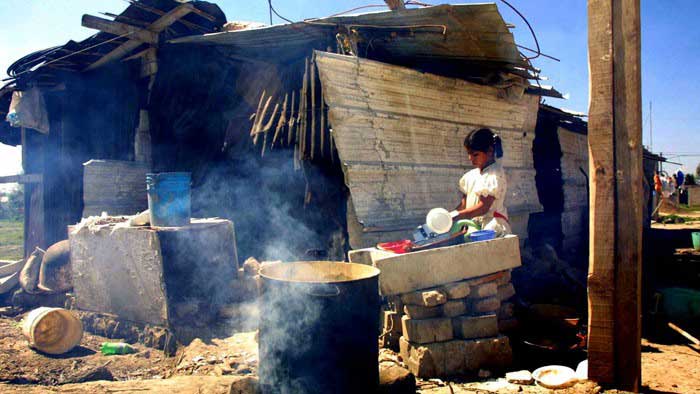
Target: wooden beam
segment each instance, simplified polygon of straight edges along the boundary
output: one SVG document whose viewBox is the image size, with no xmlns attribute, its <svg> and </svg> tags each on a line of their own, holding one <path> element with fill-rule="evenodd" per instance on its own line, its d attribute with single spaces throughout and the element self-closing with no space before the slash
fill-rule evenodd
<svg viewBox="0 0 700 394">
<path fill-rule="evenodd" d="M 145 30 L 134 26 L 86 14 L 82 18 L 82 26 L 93 29 L 120 36 L 126 35 L 129 39 L 137 40 L 144 43 L 154 44 L 158 44 L 158 34 L 152 31 Z"/>
<path fill-rule="evenodd" d="M 185 3 L 164 14 L 151 24 L 147 29 L 152 32 L 157 34 L 179 19 L 193 11 L 194 7 L 191 3 Z M 121 58 L 128 54 L 142 44 L 139 40 L 130 40 L 119 46 L 86 68 L 85 71 L 91 70 Z"/>
<path fill-rule="evenodd" d="M 43 180 L 42 174 L 26 174 L 24 175 L 0 176 L 0 184 L 13 183 L 27 184 L 30 183 L 41 183 Z"/>
<path fill-rule="evenodd" d="M 589 378 L 602 383 L 616 384 L 621 389 L 638 391 L 641 383 L 641 276 L 642 202 L 638 196 L 643 196 L 642 181 L 641 115 L 639 0 L 588 0 L 590 89 L 589 128 L 590 208 L 589 322 Z"/>
</svg>

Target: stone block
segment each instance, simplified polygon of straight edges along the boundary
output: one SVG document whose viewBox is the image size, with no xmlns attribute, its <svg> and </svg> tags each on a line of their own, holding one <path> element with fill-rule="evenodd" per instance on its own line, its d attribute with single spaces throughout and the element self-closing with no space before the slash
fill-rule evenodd
<svg viewBox="0 0 700 394">
<path fill-rule="evenodd" d="M 497 337 L 476 339 L 465 341 L 465 369 L 468 371 L 475 371 L 481 368 L 501 368 L 509 366 L 512 362 L 512 350 L 510 346 L 508 337 L 502 336 Z"/>
<path fill-rule="evenodd" d="M 497 315 L 499 320 L 509 319 L 513 317 L 514 315 L 514 304 L 511 302 L 502 302 Z"/>
<path fill-rule="evenodd" d="M 467 306 L 464 299 L 457 299 L 455 300 L 450 300 L 441 306 L 442 310 L 442 314 L 446 317 L 454 317 L 465 314 L 467 310 Z"/>
<path fill-rule="evenodd" d="M 500 286 L 505 285 L 511 282 L 512 278 L 511 272 L 512 271 L 508 270 L 500 272 L 503 274 L 495 281 L 498 286 Z"/>
<path fill-rule="evenodd" d="M 509 299 L 515 295 L 515 291 L 514 286 L 510 283 L 507 284 L 502 286 L 498 286 L 497 291 L 497 296 L 500 301 L 504 301 Z"/>
<path fill-rule="evenodd" d="M 441 290 L 437 289 L 431 289 L 429 290 L 423 290 L 407 293 L 401 295 L 401 299 L 404 304 L 417 305 L 428 307 L 431 307 L 443 304 L 447 301 L 447 297 L 445 293 Z"/>
<path fill-rule="evenodd" d="M 521 265 L 519 240 L 517 236 L 510 235 L 505 237 L 481 242 L 468 243 L 404 254 L 397 254 L 373 260 L 375 266 L 381 270 L 381 274 L 379 278 L 381 294 L 385 296 L 405 293 L 421 289 L 429 288 L 476 277 L 487 275 L 517 267 Z"/>
<path fill-rule="evenodd" d="M 412 319 L 407 316 L 402 317 L 403 334 L 408 341 L 417 344 L 423 344 L 435 342 L 441 342 L 450 340 L 453 336 L 452 319 L 448 318 L 436 318 L 419 320 L 417 319 Z"/>
<path fill-rule="evenodd" d="M 479 314 L 497 312 L 500 307 L 500 300 L 496 297 L 487 297 L 489 298 L 476 299 L 471 301 L 469 308 L 471 312 Z"/>
<path fill-rule="evenodd" d="M 467 297 L 470 293 L 470 284 L 466 281 L 452 283 L 442 286 L 442 290 L 446 293 L 448 299 L 459 299 Z"/>
<path fill-rule="evenodd" d="M 419 305 L 414 305 L 406 304 L 403 309 L 405 314 L 410 318 L 415 319 L 426 319 L 430 318 L 439 317 L 442 315 L 442 306 L 427 307 Z"/>
<path fill-rule="evenodd" d="M 453 319 L 453 324 L 454 336 L 457 338 L 469 339 L 478 338 L 483 338 L 497 336 L 499 332 L 498 327 L 498 321 L 495 314 L 487 314 L 489 315 L 471 316 L 461 316 Z"/>
<path fill-rule="evenodd" d="M 451 341 L 412 346 L 407 364 L 412 372 L 417 376 L 423 378 L 441 377 L 461 374 L 465 372 L 465 341 L 456 340 Z"/>
<path fill-rule="evenodd" d="M 496 296 L 498 291 L 498 287 L 495 282 L 489 282 L 483 283 L 478 285 L 472 286 L 471 292 L 469 296 L 471 298 L 484 298 L 489 297 Z"/>
</svg>

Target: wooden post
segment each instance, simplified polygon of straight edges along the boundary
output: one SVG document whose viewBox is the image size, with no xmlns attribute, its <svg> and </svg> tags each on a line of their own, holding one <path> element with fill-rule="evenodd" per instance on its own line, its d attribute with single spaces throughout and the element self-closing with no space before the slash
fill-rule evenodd
<svg viewBox="0 0 700 394">
<path fill-rule="evenodd" d="M 643 185 L 641 131 L 640 33 L 639 0 L 588 0 L 590 91 L 589 126 L 590 183 L 591 189 L 589 293 L 589 378 L 602 383 L 611 383 L 622 389 L 638 391 L 641 383 L 641 256 L 643 205 Z"/>
</svg>

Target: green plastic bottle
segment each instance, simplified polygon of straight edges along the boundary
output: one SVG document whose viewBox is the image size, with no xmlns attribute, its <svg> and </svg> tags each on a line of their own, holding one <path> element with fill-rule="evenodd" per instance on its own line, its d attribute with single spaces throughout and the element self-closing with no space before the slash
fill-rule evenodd
<svg viewBox="0 0 700 394">
<path fill-rule="evenodd" d="M 126 354 L 135 353 L 136 351 L 132 346 L 126 343 L 122 342 L 105 342 L 101 344 L 100 350 L 103 355 L 121 355 Z"/>
</svg>

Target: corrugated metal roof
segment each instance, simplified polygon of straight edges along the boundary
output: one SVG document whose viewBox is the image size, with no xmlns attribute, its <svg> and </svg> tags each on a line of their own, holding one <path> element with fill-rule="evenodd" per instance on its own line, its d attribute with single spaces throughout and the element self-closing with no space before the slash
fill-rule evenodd
<svg viewBox="0 0 700 394">
<path fill-rule="evenodd" d="M 526 70 L 531 68 L 518 51 L 513 37 L 494 3 L 483 4 L 443 5 L 407 10 L 369 13 L 358 15 L 323 18 L 261 28 L 178 38 L 169 42 L 180 43 L 233 46 L 247 56 L 255 57 L 278 56 L 276 48 L 282 49 L 327 41 L 330 36 L 335 41 L 335 32 L 342 31 L 357 35 L 360 56 L 370 51 L 370 58 L 387 62 L 400 63 L 402 59 L 421 60 L 457 60 L 462 66 L 469 63 L 492 69 L 514 69 Z"/>
</svg>

